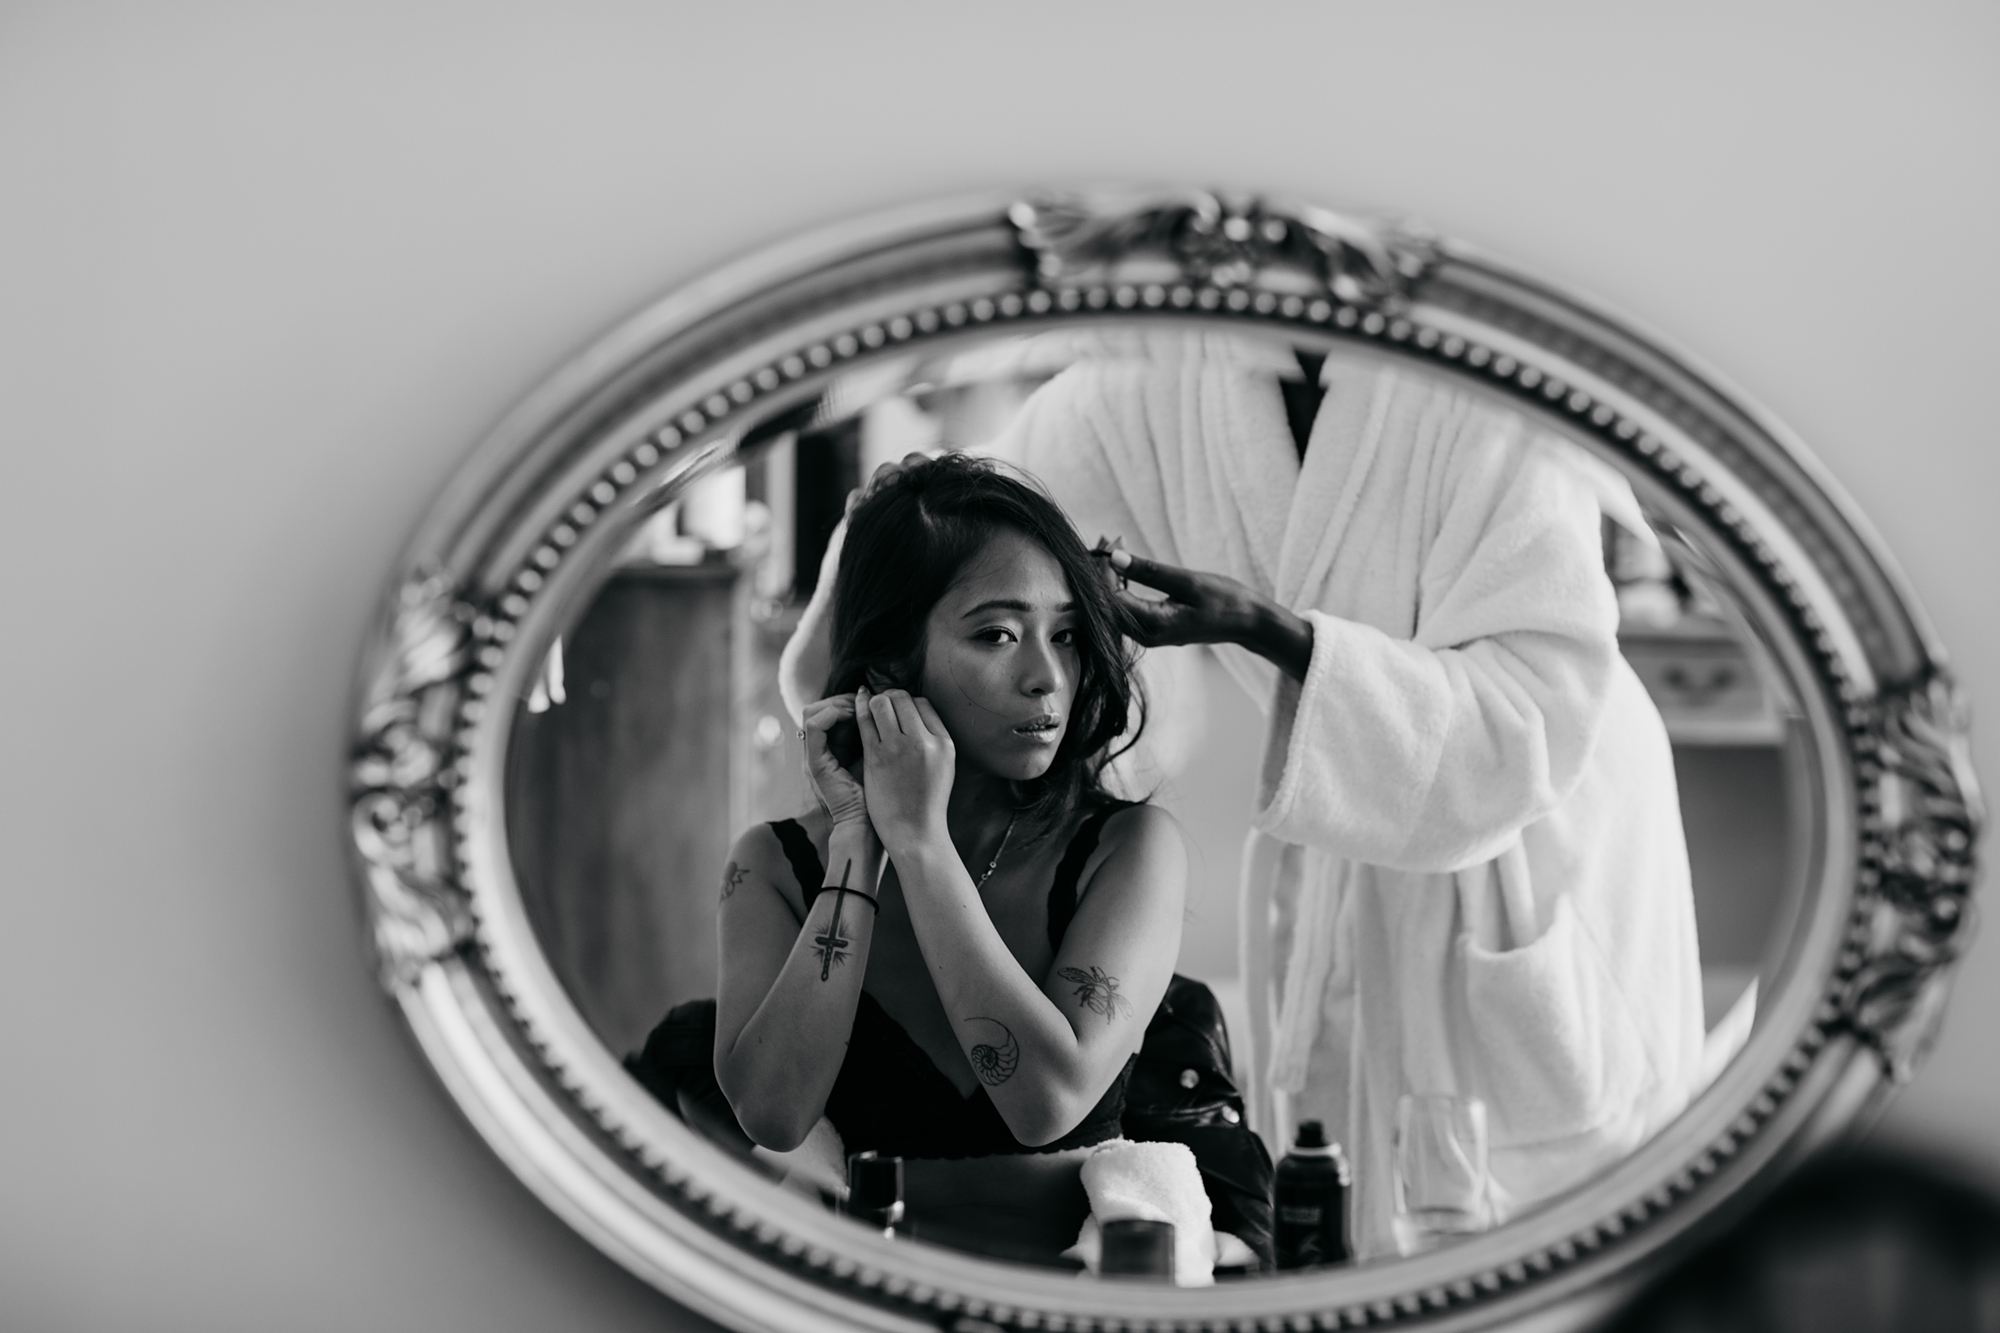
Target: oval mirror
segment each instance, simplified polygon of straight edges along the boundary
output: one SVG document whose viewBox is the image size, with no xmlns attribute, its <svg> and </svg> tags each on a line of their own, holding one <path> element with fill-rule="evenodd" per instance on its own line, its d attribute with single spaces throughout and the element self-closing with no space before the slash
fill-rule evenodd
<svg viewBox="0 0 2000 1333">
<path fill-rule="evenodd" d="M 1583 1323 L 1688 1244 L 1733 1193 L 1783 1170 L 1905 1080 L 1934 1028 L 1965 925 L 1979 813 L 1960 704 L 1921 616 L 1889 564 L 1797 443 L 1714 376 L 1617 320 L 1471 250 L 1399 224 L 1186 190 L 956 201 L 847 227 L 746 262 L 641 313 L 533 393 L 469 462 L 413 541 L 362 677 L 352 829 L 384 980 L 456 1099 L 513 1170 L 597 1245 L 676 1298 L 737 1327 L 1337 1327 L 1406 1321 Z"/>
</svg>

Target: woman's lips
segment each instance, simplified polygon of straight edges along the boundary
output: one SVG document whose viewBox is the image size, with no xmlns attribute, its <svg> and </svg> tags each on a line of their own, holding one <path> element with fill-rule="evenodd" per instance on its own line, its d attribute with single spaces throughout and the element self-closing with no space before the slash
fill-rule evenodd
<svg viewBox="0 0 2000 1333">
<path fill-rule="evenodd" d="M 1059 739 L 1062 731 L 1062 719 L 1055 717 L 1042 717 L 1030 721 L 1014 728 L 1015 734 L 1037 743 L 1053 743 Z"/>
</svg>

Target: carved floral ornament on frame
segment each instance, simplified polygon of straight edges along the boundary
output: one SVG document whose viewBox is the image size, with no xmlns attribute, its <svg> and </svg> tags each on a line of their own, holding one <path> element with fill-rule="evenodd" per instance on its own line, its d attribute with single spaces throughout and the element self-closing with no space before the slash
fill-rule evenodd
<svg viewBox="0 0 2000 1333">
<path fill-rule="evenodd" d="M 1952 968 L 1972 933 L 1975 856 L 1985 816 L 1969 761 L 1968 712 L 1928 623 L 1892 564 L 1782 426 L 1694 363 L 1587 302 L 1413 224 L 1196 189 L 1010 195 L 916 206 L 753 257 L 638 313 L 524 399 L 473 455 L 413 538 L 362 663 L 352 764 L 351 843 L 381 979 L 452 1095 L 510 1168 L 617 1261 L 692 1308 L 737 1327 L 1299 1328 L 1498 1325 L 1534 1312 L 1577 1326 L 1707 1235 L 1719 1205 L 1756 1178 L 1786 1170 L 1913 1075 L 1941 1018 Z M 893 358 L 1121 322 L 1144 329 L 1201 326 L 1284 340 L 1326 355 L 1365 355 L 1485 396 L 1560 431 L 1619 474 L 1724 586 L 1798 710 L 1801 903 L 1773 954 L 1756 1030 L 1685 1111 L 1620 1162 L 1490 1233 L 1398 1261 L 1190 1289 L 1081 1279 L 873 1234 L 749 1172 L 637 1084 L 581 1014 L 545 951 L 510 858 L 507 751 L 521 703 L 646 520 L 745 458 L 760 424 L 811 410 L 835 382 Z M 687 867 L 688 892 L 713 896 L 714 866 Z M 1112 994 L 1083 970 L 1072 989 Z"/>
</svg>

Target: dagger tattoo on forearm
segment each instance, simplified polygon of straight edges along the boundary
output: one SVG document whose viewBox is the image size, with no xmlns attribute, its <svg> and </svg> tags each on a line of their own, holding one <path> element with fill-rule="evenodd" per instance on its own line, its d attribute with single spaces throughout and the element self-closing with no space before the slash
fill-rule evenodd
<svg viewBox="0 0 2000 1333">
<path fill-rule="evenodd" d="M 844 964 L 850 940 L 840 934 L 840 924 L 852 863 L 850 858 L 843 869 L 842 879 L 837 887 L 834 913 L 826 931 L 814 937 L 816 946 L 814 952 L 821 962 L 821 981 L 829 980 L 831 967 L 836 964 Z"/>
</svg>

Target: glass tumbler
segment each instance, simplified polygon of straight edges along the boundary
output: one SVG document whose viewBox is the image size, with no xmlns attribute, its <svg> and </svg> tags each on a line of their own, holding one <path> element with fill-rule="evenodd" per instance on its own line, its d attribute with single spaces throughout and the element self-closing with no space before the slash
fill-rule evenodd
<svg viewBox="0 0 2000 1333">
<path fill-rule="evenodd" d="M 1394 1233 L 1399 1253 L 1408 1256 L 1434 1249 L 1461 1236 L 1485 1230 L 1491 1225 L 1486 1107 L 1477 1097 L 1448 1094 L 1405 1094 L 1397 1104 L 1394 1144 Z"/>
</svg>

